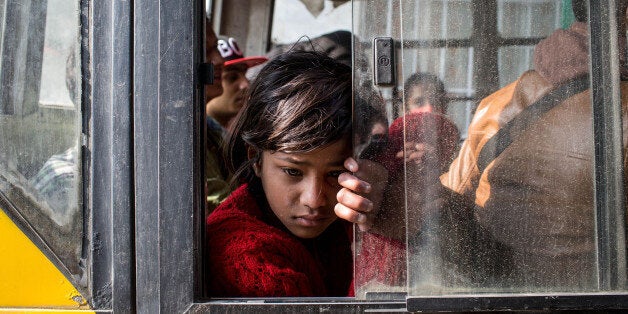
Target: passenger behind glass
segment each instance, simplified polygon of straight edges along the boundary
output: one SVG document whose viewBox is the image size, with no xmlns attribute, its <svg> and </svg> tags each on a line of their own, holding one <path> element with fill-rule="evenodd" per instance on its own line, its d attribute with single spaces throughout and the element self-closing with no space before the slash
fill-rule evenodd
<svg viewBox="0 0 628 314">
<path fill-rule="evenodd" d="M 266 57 L 244 57 L 235 39 L 224 37 L 218 38 L 208 22 L 206 26 L 207 38 L 207 58 L 214 66 L 215 75 L 213 85 L 206 85 L 206 107 L 207 141 L 206 168 L 206 188 L 207 198 L 206 213 L 209 214 L 220 202 L 226 198 L 231 191 L 228 182 L 231 176 L 227 169 L 222 153 L 222 147 L 226 133 L 226 129 L 231 120 L 236 116 L 242 106 L 244 94 L 250 83 L 245 75 L 247 70 L 266 61 Z"/>
<path fill-rule="evenodd" d="M 404 237 L 405 212 L 399 210 L 405 207 L 406 198 L 404 197 L 406 188 L 413 194 L 425 197 L 430 193 L 438 193 L 429 185 L 424 182 L 435 182 L 441 174 L 445 172 L 457 152 L 459 133 L 457 127 L 444 114 L 447 104 L 444 84 L 435 75 L 428 73 L 415 73 L 406 80 L 404 88 L 406 114 L 394 120 L 389 129 L 385 148 L 373 156 L 359 156 L 381 163 L 389 173 L 389 179 L 382 206 L 382 213 L 389 213 L 384 217 L 393 224 L 398 224 L 397 234 L 386 234 L 390 237 L 399 238 Z M 358 286 L 373 285 L 405 286 L 406 263 L 404 246 L 402 242 L 382 237 L 372 233 L 366 233 L 362 239 L 362 256 L 356 262 L 356 281 Z M 373 263 L 372 260 L 386 261 L 387 267 L 382 268 L 380 263 Z M 411 219 L 411 223 L 417 223 Z"/>
<path fill-rule="evenodd" d="M 397 159 L 403 158 L 407 161 L 411 161 L 420 168 L 413 172 L 419 173 L 426 168 L 427 158 L 437 157 L 433 166 L 441 172 L 445 172 L 455 155 L 460 137 L 459 131 L 453 122 L 446 117 L 447 105 L 447 97 L 444 84 L 437 76 L 430 73 L 419 72 L 411 75 L 404 83 L 404 92 L 406 115 L 395 120 L 391 125 L 390 134 L 391 138 L 398 138 L 404 143 L 400 143 L 396 146 L 404 149 L 396 149 L 396 155 Z M 404 129 L 406 133 L 405 139 L 401 136 Z"/>
<path fill-rule="evenodd" d="M 483 270 L 501 270 L 492 278 L 472 278 L 483 287 L 495 287 L 531 291 L 579 291 L 597 289 L 594 191 L 592 113 L 589 89 L 571 96 L 544 114 L 524 131 L 500 154 L 492 158 L 482 172 L 478 161 L 482 148 L 501 127 L 550 91 L 587 74 L 589 70 L 589 35 L 586 20 L 586 1 L 572 1 L 577 21 L 569 29 L 556 31 L 536 46 L 534 56 L 534 69 L 523 73 L 519 79 L 482 100 L 469 127 L 469 136 L 462 145 L 461 151 L 446 173 L 439 178 L 444 187 L 440 199 L 417 199 L 421 204 L 409 217 L 434 215 L 433 204 L 445 211 L 439 217 L 459 217 L 439 231 L 463 231 L 468 233 L 459 240 L 466 243 L 459 247 L 470 255 L 465 259 L 459 258 L 457 265 L 477 275 Z M 375 219 L 376 212 L 366 203 L 348 207 L 346 201 L 335 209 L 340 217 L 356 222 L 360 215 L 368 216 L 367 222 L 361 224 L 363 229 L 369 228 L 374 220 L 372 230 L 388 235 L 395 226 L 386 225 L 387 219 Z M 623 121 L 628 121 L 628 70 L 625 54 L 626 1 L 620 1 L 617 14 L 619 34 L 621 86 Z M 426 233 L 425 225 L 417 224 L 415 230 L 408 230 L 408 234 Z M 443 282 L 452 282 L 452 278 L 443 278 Z M 624 155 L 628 153 L 624 141 Z M 377 194 L 368 197 L 378 199 Z"/>
<path fill-rule="evenodd" d="M 347 169 L 342 166 L 345 159 L 351 156 L 351 68 L 321 54 L 313 52 L 289 52 L 274 58 L 263 67 L 252 84 L 229 140 L 228 160 L 238 182 L 242 184 L 207 218 L 207 281 L 210 296 L 221 297 L 347 296 L 352 294 L 352 278 L 351 225 L 345 221 L 338 220 L 333 211 L 339 189 L 338 176 Z"/>
<path fill-rule="evenodd" d="M 575 94 L 554 107 L 526 129 L 499 155 L 494 157 L 482 173 L 478 169 L 479 155 L 485 143 L 507 122 L 520 115 L 523 110 L 551 91 L 589 73 L 589 35 L 586 20 L 586 1 L 573 1 L 574 11 L 577 20 L 569 29 L 556 31 L 536 46 L 534 53 L 534 70 L 523 73 L 519 79 L 482 100 L 469 127 L 469 137 L 462 146 L 460 155 L 441 179 L 444 186 L 473 200 L 475 204 L 474 215 L 479 225 L 487 230 L 498 242 L 507 246 L 512 252 L 512 274 L 504 280 L 505 285 L 522 286 L 534 291 L 550 289 L 577 291 L 591 289 L 597 286 L 593 160 L 594 154 L 591 96 L 589 90 Z M 625 52 L 625 16 L 627 1 L 621 1 L 621 8 L 618 15 L 620 49 Z M 623 120 L 628 122 L 628 83 L 621 82 Z M 620 53 L 621 74 L 627 73 L 625 54 Z"/>
<path fill-rule="evenodd" d="M 79 156 L 78 141 L 72 147 L 68 148 L 63 152 L 51 156 L 30 180 L 38 195 L 48 206 L 43 206 L 42 210 L 60 227 L 65 231 L 71 229 L 74 222 L 74 218 L 79 211 L 79 190 L 78 180 L 79 168 L 78 168 Z M 70 99 L 75 107 L 80 103 L 79 95 L 77 95 L 77 82 L 76 45 L 71 46 L 66 62 L 65 81 L 69 93 Z"/>
<path fill-rule="evenodd" d="M 219 52 L 224 62 L 222 68 L 221 78 L 220 83 L 222 87 L 222 94 L 209 100 L 206 105 L 206 112 L 208 119 L 208 126 L 211 125 L 216 128 L 220 127 L 226 129 L 232 120 L 238 113 L 242 107 L 243 103 L 244 95 L 249 85 L 249 81 L 246 76 L 246 73 L 249 68 L 259 65 L 269 60 L 265 56 L 244 57 L 237 42 L 234 38 L 220 36 L 216 44 Z"/>
</svg>

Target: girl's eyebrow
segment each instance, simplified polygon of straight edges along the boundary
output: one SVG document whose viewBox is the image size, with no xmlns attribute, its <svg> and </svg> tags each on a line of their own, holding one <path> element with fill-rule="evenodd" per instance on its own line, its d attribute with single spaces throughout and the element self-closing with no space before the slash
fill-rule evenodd
<svg viewBox="0 0 628 314">
<path fill-rule="evenodd" d="M 291 156 L 287 154 L 283 156 L 279 156 L 275 157 L 277 158 L 284 161 L 299 165 L 307 165 L 311 164 L 307 161 L 300 160 Z"/>
<path fill-rule="evenodd" d="M 277 158 L 284 161 L 295 164 L 296 165 L 312 165 L 312 163 L 306 160 L 301 160 L 290 155 L 286 154 L 287 155 L 281 156 L 282 155 L 275 157 Z M 340 160 L 332 160 L 331 162 L 327 163 L 327 166 L 336 167 L 342 167 L 344 164 L 344 159 Z"/>
</svg>

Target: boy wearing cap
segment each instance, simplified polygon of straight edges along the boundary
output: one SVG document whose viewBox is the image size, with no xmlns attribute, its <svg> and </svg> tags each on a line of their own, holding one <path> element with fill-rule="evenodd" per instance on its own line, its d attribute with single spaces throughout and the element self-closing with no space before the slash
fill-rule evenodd
<svg viewBox="0 0 628 314">
<path fill-rule="evenodd" d="M 214 84 L 217 90 L 220 85 L 221 93 L 207 95 L 206 110 L 207 136 L 206 177 L 207 209 L 207 215 L 231 192 L 230 186 L 227 182 L 231 175 L 227 170 L 221 152 L 221 148 L 227 128 L 230 122 L 238 113 L 243 104 L 245 91 L 249 87 L 249 82 L 245 75 L 249 67 L 255 66 L 267 61 L 267 57 L 244 57 L 235 39 L 222 37 L 217 38 L 214 32 L 208 26 L 208 38 L 207 42 L 208 54 L 216 57 L 210 59 L 214 63 L 215 75 Z M 220 58 L 220 63 L 215 61 Z"/>
<path fill-rule="evenodd" d="M 220 83 L 222 87 L 223 91 L 221 95 L 210 100 L 206 105 L 206 114 L 221 126 L 227 128 L 231 120 L 236 116 L 243 104 L 244 96 L 245 92 L 249 85 L 249 81 L 246 77 L 246 72 L 249 68 L 260 64 L 268 60 L 266 57 L 259 56 L 253 57 L 244 57 L 235 39 L 233 38 L 226 38 L 221 36 L 217 41 L 217 49 L 224 60 Z M 212 122 L 208 121 L 208 126 Z"/>
</svg>

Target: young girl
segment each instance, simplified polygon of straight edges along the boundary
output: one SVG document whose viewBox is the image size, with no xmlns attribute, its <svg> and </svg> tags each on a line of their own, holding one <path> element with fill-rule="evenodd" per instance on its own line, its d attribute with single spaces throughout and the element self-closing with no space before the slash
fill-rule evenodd
<svg viewBox="0 0 628 314">
<path fill-rule="evenodd" d="M 351 68 L 315 52 L 290 52 L 274 58 L 262 69 L 251 86 L 244 106 L 231 133 L 227 155 L 240 186 L 206 219 L 208 254 L 207 279 L 210 297 L 346 296 L 352 295 L 352 278 L 351 223 L 338 219 L 334 211 L 340 189 L 339 175 L 346 171 L 344 163 L 351 155 Z M 343 174 L 343 184 L 358 192 L 365 192 L 356 187 L 365 185 L 352 175 Z M 356 194 L 346 193 L 348 202 L 359 203 L 362 199 Z M 354 160 L 348 159 L 348 168 L 357 168 Z M 357 215 L 351 218 L 362 223 L 365 218 Z"/>
</svg>

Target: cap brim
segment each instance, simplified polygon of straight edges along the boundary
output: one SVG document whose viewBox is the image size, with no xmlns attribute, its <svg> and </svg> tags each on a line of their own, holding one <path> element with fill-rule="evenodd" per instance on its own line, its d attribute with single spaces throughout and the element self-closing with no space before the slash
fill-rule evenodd
<svg viewBox="0 0 628 314">
<path fill-rule="evenodd" d="M 268 58 L 261 56 L 253 56 L 251 57 L 247 57 L 226 61 L 224 63 L 224 67 L 226 67 L 239 64 L 244 64 L 248 67 L 250 68 L 268 61 Z"/>
</svg>

